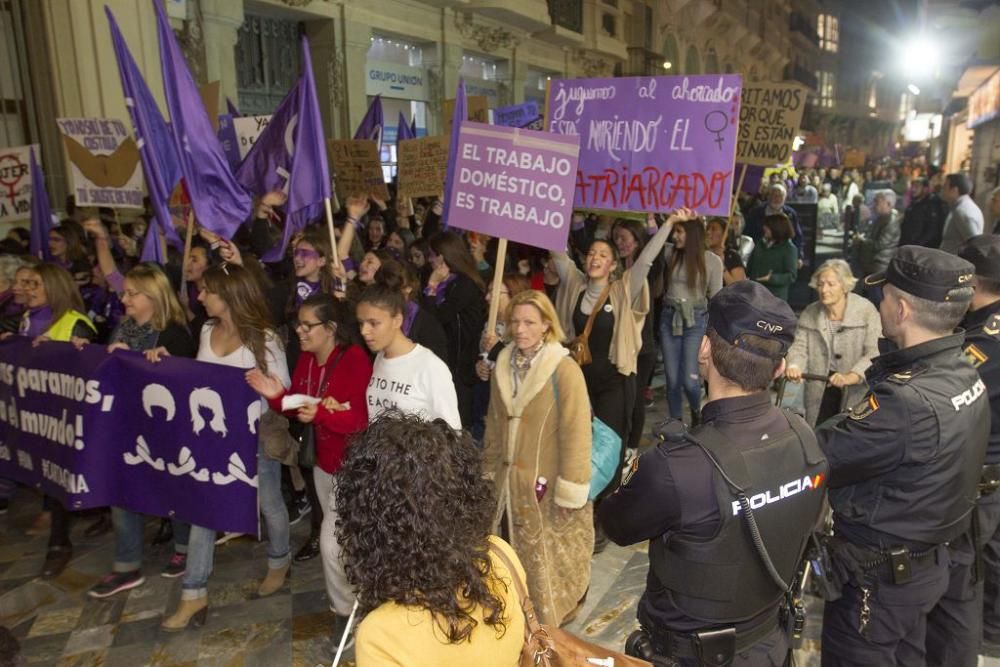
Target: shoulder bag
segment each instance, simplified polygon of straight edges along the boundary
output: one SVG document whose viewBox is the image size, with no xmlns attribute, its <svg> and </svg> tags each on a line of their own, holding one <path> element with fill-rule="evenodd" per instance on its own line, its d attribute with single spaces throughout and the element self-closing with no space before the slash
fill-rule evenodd
<svg viewBox="0 0 1000 667">
<path fill-rule="evenodd" d="M 301 428 L 297 437 L 299 445 L 298 454 L 298 465 L 305 467 L 314 467 L 316 463 L 315 423 L 304 424 L 300 423 Z M 339 353 L 325 373 L 321 374 L 318 391 L 318 397 L 322 397 L 325 392 L 328 375 L 331 374 L 346 352 L 346 347 L 339 352 Z"/>
<path fill-rule="evenodd" d="M 592 311 L 588 318 L 583 332 L 567 344 L 571 357 L 581 366 L 592 363 L 592 358 L 588 343 L 590 334 L 595 320 L 599 312 L 606 302 L 610 294 L 611 282 L 609 282 L 602 292 L 594 306 Z"/>
<path fill-rule="evenodd" d="M 588 500 L 593 501 L 611 482 L 618 468 L 621 455 L 622 439 L 613 429 L 595 415 L 591 409 L 592 419 L 591 480 Z M 551 377 L 557 413 L 559 409 L 559 392 L 555 371 Z"/>
<path fill-rule="evenodd" d="M 521 603 L 521 607 L 525 618 L 525 642 L 521 652 L 519 667 L 592 667 L 596 665 L 613 665 L 617 667 L 654 667 L 649 662 L 607 649 L 571 634 L 559 628 L 542 625 L 539 621 L 528 593 L 526 583 L 520 576 L 512 561 L 501 549 L 491 543 L 490 550 L 508 570 Z"/>
</svg>

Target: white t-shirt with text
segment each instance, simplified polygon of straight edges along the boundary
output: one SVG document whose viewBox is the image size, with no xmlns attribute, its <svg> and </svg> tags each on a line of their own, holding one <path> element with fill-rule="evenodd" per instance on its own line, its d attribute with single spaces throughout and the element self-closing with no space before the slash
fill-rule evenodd
<svg viewBox="0 0 1000 667">
<path fill-rule="evenodd" d="M 428 420 L 442 418 L 456 431 L 462 427 L 457 404 L 457 398 L 451 374 L 446 364 L 429 349 L 417 344 L 414 349 L 403 356 L 387 359 L 381 351 L 375 358 L 372 376 L 366 394 L 370 421 L 386 410 L 395 408 L 407 414 L 414 414 Z"/>
</svg>

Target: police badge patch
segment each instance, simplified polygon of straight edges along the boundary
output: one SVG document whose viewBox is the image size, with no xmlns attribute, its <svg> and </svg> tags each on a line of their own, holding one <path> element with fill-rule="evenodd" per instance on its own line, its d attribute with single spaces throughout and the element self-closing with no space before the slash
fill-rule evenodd
<svg viewBox="0 0 1000 667">
<path fill-rule="evenodd" d="M 851 419 L 858 420 L 863 420 L 879 409 L 879 404 L 874 394 L 870 394 L 861 401 L 850 408 L 848 415 Z"/>
<path fill-rule="evenodd" d="M 965 356 L 974 368 L 978 368 L 990 358 L 984 353 L 974 344 L 969 344 L 964 351 Z"/>
</svg>

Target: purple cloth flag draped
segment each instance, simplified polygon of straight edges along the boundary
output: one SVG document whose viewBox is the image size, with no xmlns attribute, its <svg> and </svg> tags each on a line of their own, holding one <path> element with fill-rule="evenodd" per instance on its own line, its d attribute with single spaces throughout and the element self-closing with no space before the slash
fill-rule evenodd
<svg viewBox="0 0 1000 667">
<path fill-rule="evenodd" d="M 48 243 L 49 233 L 53 226 L 51 209 L 45 185 L 45 177 L 36 160 L 34 149 L 31 147 L 29 165 L 32 182 L 31 214 L 30 253 L 34 256 L 46 261 L 52 261 Z"/>
<path fill-rule="evenodd" d="M 136 137 L 156 224 L 169 243 L 180 249 L 185 245 L 175 229 L 169 207 L 170 196 L 180 178 L 180 169 L 172 137 L 156 103 L 130 52 L 111 11 L 105 6 L 124 95 Z M 157 256 L 162 255 L 161 245 L 157 242 Z"/>
<path fill-rule="evenodd" d="M 181 174 L 184 178 L 198 224 L 230 240 L 251 213 L 251 199 L 236 181 L 201 99 L 199 90 L 192 77 L 177 43 L 160 0 L 151 0 L 157 15 L 157 26 L 166 101 L 173 136 L 179 158 Z"/>
<path fill-rule="evenodd" d="M 146 233 L 140 258 L 140 262 L 153 262 L 158 264 L 165 265 L 167 260 L 163 252 L 163 246 L 160 240 L 159 227 L 157 224 L 149 224 Z"/>
<path fill-rule="evenodd" d="M 237 181 L 256 197 L 278 190 L 288 193 L 288 200 L 285 206 L 286 219 L 282 241 L 261 258 L 266 262 L 280 261 L 292 235 L 303 228 L 311 219 L 320 215 L 323 209 L 323 200 L 331 196 L 329 169 L 323 130 L 316 93 L 308 41 L 302 37 L 302 72 L 298 81 L 279 106 L 237 170 Z"/>
<path fill-rule="evenodd" d="M 460 78 L 456 93 L 455 103 L 453 110 L 451 131 L 445 183 L 445 207 L 442 220 L 444 229 L 448 229 L 448 204 L 451 200 L 451 191 L 454 175 L 454 168 L 457 161 L 457 154 L 460 137 L 461 123 L 467 121 L 467 99 L 464 78 Z"/>
<path fill-rule="evenodd" d="M 380 151 L 381 151 L 384 122 L 383 110 L 380 95 L 376 95 L 371 103 L 354 136 L 354 139 L 359 139 L 376 140 Z"/>
<path fill-rule="evenodd" d="M 226 97 L 227 113 L 233 118 L 237 118 L 242 116 L 239 110 L 230 98 Z"/>
<path fill-rule="evenodd" d="M 416 136 L 412 129 L 411 125 L 406 120 L 401 111 L 399 115 L 397 134 L 397 147 L 399 142 L 404 140 L 415 139 Z"/>
</svg>

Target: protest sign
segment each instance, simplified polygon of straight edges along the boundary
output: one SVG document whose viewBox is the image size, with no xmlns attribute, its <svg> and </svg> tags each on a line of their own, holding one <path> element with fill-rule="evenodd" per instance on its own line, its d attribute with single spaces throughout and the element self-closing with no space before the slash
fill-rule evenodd
<svg viewBox="0 0 1000 667">
<path fill-rule="evenodd" d="M 548 93 L 545 126 L 550 132 L 581 137 L 574 206 L 578 208 L 667 212 L 683 206 L 703 214 L 728 216 L 730 204 L 740 98 L 741 78 L 738 74 L 693 76 L 552 80 Z"/>
<path fill-rule="evenodd" d="M 861 168 L 865 167 L 867 155 L 865 151 L 854 149 L 850 149 L 844 152 L 843 167 L 848 168 Z"/>
<path fill-rule="evenodd" d="M 34 148 L 36 161 L 41 165 L 41 156 L 39 144 L 33 145 L 0 149 L 0 223 L 9 222 L 31 218 L 31 189 L 32 183 L 29 165 L 29 152 Z"/>
<path fill-rule="evenodd" d="M 28 338 L 16 337 L 0 343 L 0 477 L 17 480 L 58 498 L 70 511 L 114 505 L 138 512 L 177 519 L 219 530 L 257 534 L 257 436 L 262 408 L 260 398 L 247 386 L 241 369 L 171 357 L 153 365 L 138 353 L 117 351 L 110 355 L 102 345 L 88 345 L 78 352 L 71 344 L 48 342 L 35 349 Z"/>
<path fill-rule="evenodd" d="M 449 136 L 434 136 L 425 138 L 400 141 L 398 147 L 398 185 L 400 197 L 440 196 L 444 191 L 444 184 L 447 168 Z"/>
<path fill-rule="evenodd" d="M 144 189 L 139 149 L 129 134 L 125 123 L 114 119 L 86 118 L 58 118 L 57 123 L 63 136 L 63 141 L 70 163 L 70 176 L 77 207 L 143 208 Z"/>
<path fill-rule="evenodd" d="M 335 173 L 334 179 L 338 196 L 342 201 L 351 196 L 361 196 L 366 197 L 374 195 L 386 201 L 389 197 L 382 170 L 378 152 L 378 143 L 374 140 L 346 140 L 328 139 L 330 161 Z"/>
<path fill-rule="evenodd" d="M 237 147 L 239 151 L 239 159 L 242 161 L 250 150 L 256 140 L 267 126 L 271 119 L 271 115 L 262 115 L 260 116 L 247 116 L 236 118 L 232 120 Z"/>
<path fill-rule="evenodd" d="M 741 98 L 739 133 L 736 161 L 743 164 L 762 166 L 771 166 L 786 163 L 792 153 L 794 141 L 804 112 L 808 92 L 802 85 L 791 83 L 748 83 L 743 86 Z"/>
<path fill-rule="evenodd" d="M 493 116 L 493 124 L 501 126 L 537 129 L 528 127 L 539 119 L 539 115 L 538 104 L 534 101 L 529 101 L 521 104 L 495 109 Z"/>
<path fill-rule="evenodd" d="M 580 149 L 579 137 L 472 123 L 467 121 L 461 124 L 453 184 L 449 204 L 449 225 L 555 251 L 565 251 L 572 209 L 572 198 Z"/>
<path fill-rule="evenodd" d="M 466 110 L 467 108 L 466 120 L 488 124 L 490 119 L 489 110 L 489 101 L 487 97 L 483 96 L 472 95 L 466 97 L 467 103 Z M 444 100 L 442 117 L 445 123 L 445 126 L 443 134 L 450 137 L 452 130 L 452 120 L 454 113 L 455 99 Z"/>
</svg>

